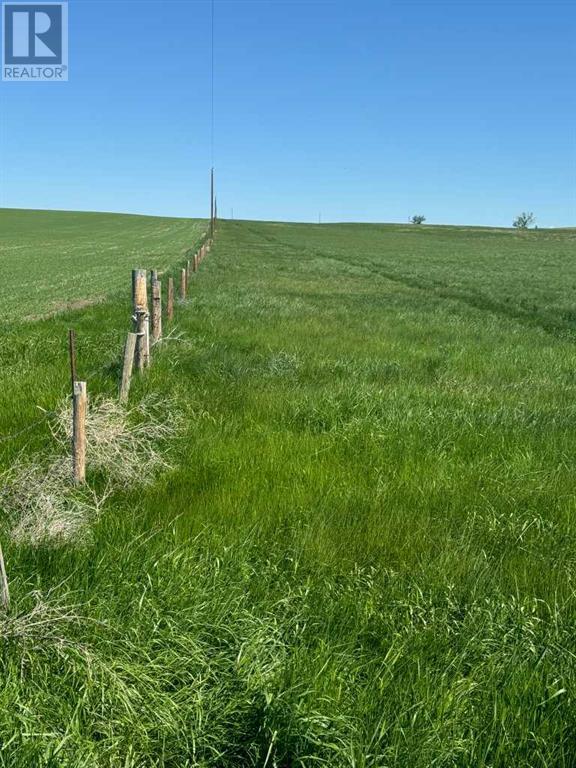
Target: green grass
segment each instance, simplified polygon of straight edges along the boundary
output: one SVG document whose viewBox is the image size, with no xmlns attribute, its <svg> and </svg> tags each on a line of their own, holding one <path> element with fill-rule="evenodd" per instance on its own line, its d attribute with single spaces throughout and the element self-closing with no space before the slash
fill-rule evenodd
<svg viewBox="0 0 576 768">
<path fill-rule="evenodd" d="M 0 209 L 0 261 L 4 272 L 0 293 L 4 319 L 34 319 L 91 302 L 103 300 L 118 293 L 126 274 L 136 263 L 144 268 L 153 265 L 159 269 L 169 267 L 178 253 L 190 245 L 190 238 L 198 238 L 205 227 L 204 221 L 93 213 L 78 213 Z"/>
<path fill-rule="evenodd" d="M 382 768 L 576 766 L 575 709 L 576 395 L 573 301 L 576 274 L 574 230 L 521 233 L 463 228 L 220 222 L 215 247 L 193 282 L 189 301 L 177 307 L 178 340 L 166 344 L 132 394 L 134 400 L 159 392 L 183 415 L 184 427 L 165 449 L 174 467 L 147 486 L 116 488 L 85 546 L 31 548 L 9 542 L 9 520 L 1 530 L 13 597 L 12 619 L 32 628 L 25 632 L 4 620 L 0 671 L 0 766 L 174 766 Z M 15 433 L 38 419 L 36 404 L 51 410 L 67 391 L 66 328 L 77 327 L 81 371 L 93 393 L 114 395 L 121 343 L 129 323 L 129 271 L 132 266 L 177 265 L 199 237 L 203 224 L 117 217 L 100 241 L 122 240 L 122 263 L 103 245 L 93 259 L 102 284 L 85 288 L 83 261 L 77 260 L 75 299 L 111 292 L 109 301 L 32 322 L 28 289 L 10 275 L 14 305 L 0 350 L 0 435 Z M 51 215 L 0 212 L 2 253 L 34 253 Z M 42 313 L 69 295 L 42 282 L 63 268 L 55 240 L 45 262 L 16 263 L 42 293 Z M 51 446 L 49 425 L 46 421 L 0 444 L 0 463 L 7 468 L 19 453 L 39 456 Z M 54 214 L 54 231 L 88 231 L 96 219 L 78 214 Z M 46 622 L 37 627 L 27 617 L 40 593 Z M 81 235 L 66 240 L 68 257 L 88 247 Z"/>
</svg>

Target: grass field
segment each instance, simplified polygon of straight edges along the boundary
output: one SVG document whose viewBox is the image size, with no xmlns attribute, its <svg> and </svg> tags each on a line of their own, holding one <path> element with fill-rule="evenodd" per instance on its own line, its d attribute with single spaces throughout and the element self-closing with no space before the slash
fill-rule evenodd
<svg viewBox="0 0 576 768">
<path fill-rule="evenodd" d="M 200 235 L 205 222 L 112 214 L 6 210 L 0 210 L 0 260 L 4 273 L 0 294 L 4 319 L 34 320 L 58 311 L 77 308 L 88 302 L 101 301 L 118 292 L 126 275 L 136 260 L 144 267 L 154 264 L 158 270 L 170 266 L 179 252 L 189 245 L 190 239 Z"/>
<path fill-rule="evenodd" d="M 194 280 L 188 302 L 177 306 L 176 330 L 132 392 L 134 404 L 160 394 L 156 408 L 181 419 L 161 448 L 170 464 L 148 484 L 117 484 L 79 542 L 31 544 L 13 539 L 14 515 L 6 508 L 0 533 L 12 589 L 12 613 L 0 621 L 0 765 L 81 768 L 167 766 L 386 768 L 576 766 L 576 658 L 574 653 L 576 550 L 576 379 L 575 350 L 576 230 L 519 232 L 465 228 L 220 222 L 214 248 Z M 199 240 L 205 222 L 0 211 L 0 252 L 5 275 L 3 300 L 7 316 L 0 353 L 0 465 L 5 471 L 22 456 L 39 461 L 53 446 L 50 424 L 36 406 L 52 411 L 67 392 L 66 328 L 77 328 L 80 370 L 94 396 L 114 396 L 122 342 L 129 323 L 130 267 L 176 265 Z M 106 472 L 90 468 L 89 486 L 101 487 Z M 80 310 L 61 312 L 71 299 L 89 304 Z"/>
</svg>

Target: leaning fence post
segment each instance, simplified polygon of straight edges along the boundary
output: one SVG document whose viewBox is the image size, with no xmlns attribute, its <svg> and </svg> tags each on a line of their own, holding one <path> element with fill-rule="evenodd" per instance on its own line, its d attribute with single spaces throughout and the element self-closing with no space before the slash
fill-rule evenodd
<svg viewBox="0 0 576 768">
<path fill-rule="evenodd" d="M 2 548 L 0 544 L 0 604 L 6 613 L 10 607 L 10 599 L 8 582 Z"/>
<path fill-rule="evenodd" d="M 181 271 L 180 288 L 180 297 L 183 301 L 186 297 L 186 269 L 182 267 Z"/>
<path fill-rule="evenodd" d="M 136 333 L 128 333 L 125 346 L 124 353 L 122 376 L 120 386 L 119 398 L 121 402 L 126 402 L 128 399 L 131 382 L 137 338 L 138 338 Z"/>
<path fill-rule="evenodd" d="M 157 278 L 152 285 L 152 338 L 154 343 L 158 342 L 162 336 L 162 297 L 161 282 Z"/>
<path fill-rule="evenodd" d="M 86 422 L 87 400 L 87 387 L 86 382 L 74 381 L 73 404 L 73 476 L 75 485 L 81 484 L 85 481 L 86 459 Z"/>
<path fill-rule="evenodd" d="M 168 277 L 167 300 L 167 319 L 172 322 L 174 315 L 174 282 L 172 277 Z"/>
</svg>

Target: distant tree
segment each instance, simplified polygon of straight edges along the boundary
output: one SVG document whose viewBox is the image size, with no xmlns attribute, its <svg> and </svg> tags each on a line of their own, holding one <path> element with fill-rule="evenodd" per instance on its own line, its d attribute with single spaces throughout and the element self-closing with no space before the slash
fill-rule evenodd
<svg viewBox="0 0 576 768">
<path fill-rule="evenodd" d="M 517 216 L 513 223 L 513 227 L 520 229 L 528 229 L 531 225 L 535 223 L 535 217 L 533 213 L 528 213 L 524 212 Z"/>
<path fill-rule="evenodd" d="M 410 222 L 415 225 L 420 225 L 424 223 L 426 221 L 426 217 L 422 215 L 415 215 L 411 217 Z"/>
</svg>

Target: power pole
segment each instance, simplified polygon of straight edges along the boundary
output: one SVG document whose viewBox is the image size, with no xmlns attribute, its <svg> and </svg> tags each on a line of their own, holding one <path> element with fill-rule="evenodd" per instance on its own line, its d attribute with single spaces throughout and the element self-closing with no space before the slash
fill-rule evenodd
<svg viewBox="0 0 576 768">
<path fill-rule="evenodd" d="M 210 236 L 213 237 L 214 229 L 214 213 L 215 209 L 214 204 L 214 170 L 212 167 L 211 172 L 211 180 L 210 203 Z"/>
</svg>

